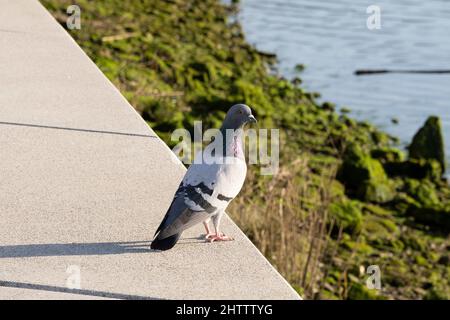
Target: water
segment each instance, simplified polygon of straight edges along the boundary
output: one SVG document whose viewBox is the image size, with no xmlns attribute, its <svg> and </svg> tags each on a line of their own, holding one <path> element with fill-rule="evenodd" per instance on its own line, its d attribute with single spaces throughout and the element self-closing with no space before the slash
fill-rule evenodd
<svg viewBox="0 0 450 320">
<path fill-rule="evenodd" d="M 242 0 L 239 19 L 243 26 L 247 40 L 261 50 L 276 53 L 280 61 L 280 72 L 288 78 L 300 76 L 306 89 L 322 93 L 321 100 L 334 102 L 340 107 L 346 106 L 352 110 L 352 116 L 362 120 L 368 120 L 401 139 L 403 147 L 408 144 L 417 130 L 430 114 L 441 116 L 444 129 L 447 159 L 450 163 L 450 74 L 435 75 L 417 74 L 391 74 L 364 76 L 356 76 L 352 73 L 358 69 L 450 69 L 450 2 L 446 0 L 398 0 L 394 1 L 334 0 L 309 1 L 305 0 Z M 365 9 L 374 3 L 381 8 L 381 30 L 368 30 L 366 23 L 368 16 Z M 300 63 L 307 67 L 301 74 L 296 73 L 294 66 Z M 396 125 L 392 123 L 393 117 L 400 122 Z"/>
</svg>

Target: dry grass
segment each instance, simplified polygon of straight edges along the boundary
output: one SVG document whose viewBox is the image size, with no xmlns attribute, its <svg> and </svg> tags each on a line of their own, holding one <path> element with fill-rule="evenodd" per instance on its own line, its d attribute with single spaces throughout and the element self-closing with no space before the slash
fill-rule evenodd
<svg viewBox="0 0 450 320">
<path fill-rule="evenodd" d="M 281 166 L 277 175 L 261 179 L 257 168 L 250 168 L 247 179 L 246 185 L 240 195 L 230 206 L 229 211 L 234 219 L 266 257 L 272 262 L 280 273 L 307 299 L 319 298 L 323 278 L 328 272 L 325 261 L 327 257 L 333 256 L 339 241 L 330 241 L 331 230 L 336 230 L 334 223 L 327 212 L 331 200 L 330 185 L 335 175 L 336 168 L 329 168 L 328 174 L 314 175 L 308 166 L 308 157 L 302 157 L 290 163 Z M 338 239 L 343 231 L 338 230 Z"/>
</svg>

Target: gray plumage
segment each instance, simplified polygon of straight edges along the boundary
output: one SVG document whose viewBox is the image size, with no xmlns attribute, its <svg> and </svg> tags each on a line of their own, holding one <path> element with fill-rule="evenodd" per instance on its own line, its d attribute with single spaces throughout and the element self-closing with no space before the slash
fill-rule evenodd
<svg viewBox="0 0 450 320">
<path fill-rule="evenodd" d="M 151 249 L 162 250 L 168 250 L 176 244 L 183 231 L 203 221 L 208 233 L 209 231 L 207 221 L 212 220 L 216 233 L 212 238 L 217 240 L 232 239 L 220 233 L 219 226 L 222 215 L 230 202 L 240 191 L 244 182 L 247 168 L 243 151 L 243 126 L 247 123 L 256 121 L 249 107 L 243 104 L 238 104 L 231 107 L 227 113 L 220 130 L 223 141 L 222 148 L 216 148 L 212 154 L 212 158 L 204 152 L 197 156 L 203 156 L 203 161 L 194 161 L 187 171 L 164 218 L 155 233 L 155 237 L 151 245 Z M 220 146 L 218 140 L 210 144 L 215 143 Z"/>
</svg>

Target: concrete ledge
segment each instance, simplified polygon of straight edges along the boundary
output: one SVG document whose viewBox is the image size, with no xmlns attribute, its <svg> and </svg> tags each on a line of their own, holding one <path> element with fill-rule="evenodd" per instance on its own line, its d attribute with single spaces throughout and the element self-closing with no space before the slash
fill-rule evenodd
<svg viewBox="0 0 450 320">
<path fill-rule="evenodd" d="M 199 226 L 184 233 L 181 242 L 169 252 L 153 252 L 148 248 L 153 232 L 162 218 L 185 171 L 183 165 L 176 160 L 169 149 L 146 124 L 117 90 L 64 30 L 36 0 L 0 0 L 0 75 L 0 196 L 0 299 L 76 299 L 85 298 L 140 299 L 299 299 L 298 295 L 274 269 L 232 221 L 226 217 L 223 226 L 224 231 L 237 239 L 233 242 L 209 244 L 200 239 L 203 229 Z M 65 272 L 70 265 L 80 266 L 81 290 L 68 291 L 66 284 L 69 274 Z"/>
</svg>

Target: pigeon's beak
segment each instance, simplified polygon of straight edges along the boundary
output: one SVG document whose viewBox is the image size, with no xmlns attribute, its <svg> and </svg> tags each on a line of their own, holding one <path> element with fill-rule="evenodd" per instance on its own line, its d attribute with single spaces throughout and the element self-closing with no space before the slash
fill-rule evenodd
<svg viewBox="0 0 450 320">
<path fill-rule="evenodd" d="M 256 123 L 257 122 L 256 118 L 252 115 L 250 115 L 249 114 L 248 119 L 247 121 L 251 123 Z"/>
</svg>

